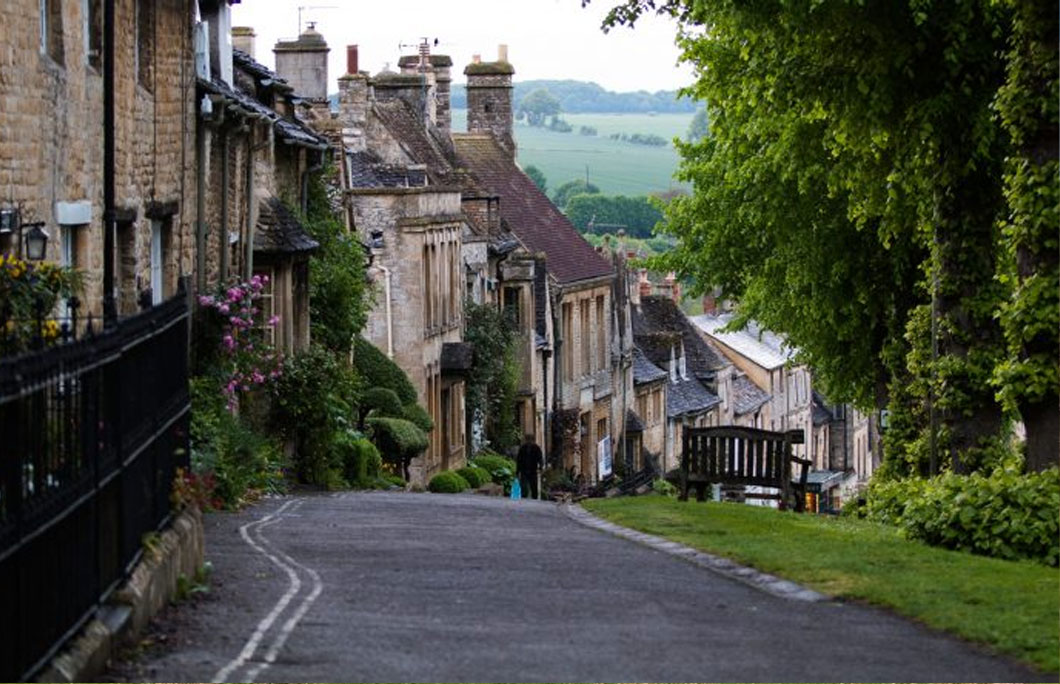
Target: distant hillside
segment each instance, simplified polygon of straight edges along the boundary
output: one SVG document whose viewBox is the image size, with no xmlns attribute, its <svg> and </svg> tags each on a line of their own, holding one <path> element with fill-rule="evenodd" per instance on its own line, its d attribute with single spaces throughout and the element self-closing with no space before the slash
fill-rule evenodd
<svg viewBox="0 0 1060 684">
<path fill-rule="evenodd" d="M 678 99 L 676 91 L 659 91 L 652 93 L 645 91 L 618 93 L 606 90 L 596 83 L 570 80 L 533 80 L 514 83 L 513 103 L 517 104 L 529 93 L 538 88 L 545 88 L 560 101 L 562 113 L 694 113 L 698 104 L 687 98 Z M 466 90 L 462 84 L 454 84 L 451 99 L 453 108 L 466 108 Z"/>
</svg>

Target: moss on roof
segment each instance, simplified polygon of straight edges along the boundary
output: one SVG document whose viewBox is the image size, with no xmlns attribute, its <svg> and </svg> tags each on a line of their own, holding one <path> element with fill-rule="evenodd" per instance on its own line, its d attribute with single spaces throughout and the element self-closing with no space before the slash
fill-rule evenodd
<svg viewBox="0 0 1060 684">
<path fill-rule="evenodd" d="M 489 62 L 473 63 L 466 66 L 463 73 L 466 75 L 511 75 L 515 73 L 514 67 L 509 63 L 505 61 L 498 61 L 496 62 Z"/>
</svg>

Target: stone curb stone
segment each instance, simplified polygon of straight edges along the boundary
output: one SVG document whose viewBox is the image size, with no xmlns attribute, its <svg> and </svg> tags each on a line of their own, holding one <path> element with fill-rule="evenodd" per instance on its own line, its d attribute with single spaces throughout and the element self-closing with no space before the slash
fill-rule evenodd
<svg viewBox="0 0 1060 684">
<path fill-rule="evenodd" d="M 802 586 L 794 582 L 738 564 L 728 559 L 704 552 L 673 541 L 620 526 L 597 517 L 578 505 L 563 504 L 566 515 L 580 524 L 630 540 L 676 557 L 682 558 L 696 565 L 780 598 L 808 602 L 825 602 L 833 600 L 828 596 Z"/>
<path fill-rule="evenodd" d="M 201 512 L 196 508 L 188 508 L 179 515 L 161 535 L 158 543 L 153 550 L 146 552 L 127 580 L 77 635 L 54 657 L 36 679 L 40 682 L 69 682 L 92 681 L 93 677 L 103 671 L 120 646 L 129 642 L 140 634 L 149 621 L 175 595 L 180 576 L 191 578 L 202 565 L 204 554 L 204 531 Z"/>
</svg>

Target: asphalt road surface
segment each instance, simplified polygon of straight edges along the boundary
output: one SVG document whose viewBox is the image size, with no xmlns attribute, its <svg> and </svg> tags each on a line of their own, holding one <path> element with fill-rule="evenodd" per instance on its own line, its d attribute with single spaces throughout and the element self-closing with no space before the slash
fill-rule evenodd
<svg viewBox="0 0 1060 684">
<path fill-rule="evenodd" d="M 958 640 L 873 608 L 836 602 L 810 603 L 776 597 L 663 552 L 583 526 L 552 503 L 471 496 L 373 492 L 308 495 L 271 499 L 239 513 L 207 515 L 207 556 L 215 568 L 209 596 L 169 611 L 154 629 L 153 646 L 110 672 L 110 679 L 161 681 L 386 681 L 395 682 L 622 681 L 857 682 L 862 681 L 997 682 L 1044 681 L 1042 674 Z"/>
</svg>

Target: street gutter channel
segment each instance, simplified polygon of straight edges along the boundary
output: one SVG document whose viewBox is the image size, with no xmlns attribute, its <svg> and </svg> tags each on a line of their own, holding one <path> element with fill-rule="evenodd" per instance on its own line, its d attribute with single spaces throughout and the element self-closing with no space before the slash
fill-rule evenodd
<svg viewBox="0 0 1060 684">
<path fill-rule="evenodd" d="M 808 602 L 830 602 L 832 598 L 791 581 L 741 565 L 731 560 L 695 549 L 685 545 L 618 525 L 599 518 L 578 505 L 562 504 L 561 506 L 568 517 L 585 526 L 615 535 L 681 559 L 779 598 Z"/>
</svg>

